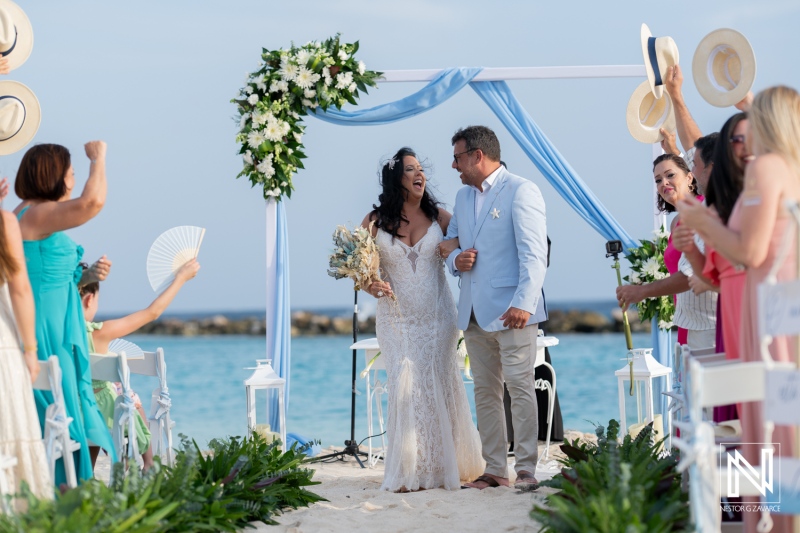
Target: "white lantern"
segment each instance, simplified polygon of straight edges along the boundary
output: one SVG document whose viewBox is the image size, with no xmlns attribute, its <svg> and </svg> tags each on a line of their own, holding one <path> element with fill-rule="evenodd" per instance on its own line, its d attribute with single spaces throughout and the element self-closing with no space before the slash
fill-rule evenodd
<svg viewBox="0 0 800 533">
<path fill-rule="evenodd" d="M 661 397 L 654 398 L 654 384 L 653 380 L 659 378 L 666 379 L 663 390 L 671 391 L 671 369 L 657 362 L 652 356 L 652 348 L 630 350 L 628 355 L 634 365 L 631 370 L 630 362 L 614 373 L 618 379 L 618 386 L 621 434 L 621 438 L 628 434 L 628 429 L 626 407 L 626 397 L 630 395 L 631 387 L 635 399 L 637 419 L 637 426 L 646 424 L 655 421 L 654 429 L 659 436 L 664 434 L 663 429 L 663 420 L 666 420 L 667 428 L 666 436 L 671 437 L 671 420 L 667 413 L 657 413 L 654 406 L 658 405 L 661 412 Z M 671 441 L 667 440 L 667 449 L 671 448 Z M 658 419 L 662 419 L 660 425 Z"/>
<path fill-rule="evenodd" d="M 257 360 L 257 367 L 248 369 L 254 369 L 253 374 L 243 382 L 246 388 L 247 404 L 248 433 L 263 428 L 268 429 L 268 425 L 257 424 L 256 407 L 256 390 L 267 390 L 266 411 L 268 417 L 270 410 L 270 402 L 272 390 L 277 391 L 279 416 L 280 435 L 282 450 L 286 451 L 286 432 L 284 398 L 284 394 L 286 381 L 275 372 L 271 365 L 271 359 Z"/>
</svg>

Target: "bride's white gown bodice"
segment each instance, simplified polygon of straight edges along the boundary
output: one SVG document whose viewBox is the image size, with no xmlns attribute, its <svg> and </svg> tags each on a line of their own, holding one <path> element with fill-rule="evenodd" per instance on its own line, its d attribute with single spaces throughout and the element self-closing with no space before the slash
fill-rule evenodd
<svg viewBox="0 0 800 533">
<path fill-rule="evenodd" d="M 376 331 L 381 351 L 386 365 L 389 391 L 387 436 L 388 442 L 383 490 L 431 488 L 459 489 L 463 480 L 471 480 L 483 473 L 483 463 L 478 433 L 473 423 L 464 387 L 457 364 L 456 354 L 458 338 L 456 306 L 446 278 L 443 262 L 437 253 L 437 247 L 443 236 L 439 223 L 433 223 L 421 240 L 411 247 L 381 230 L 377 234 L 383 280 L 389 282 L 397 298 L 397 302 L 385 297 L 378 300 Z"/>
</svg>

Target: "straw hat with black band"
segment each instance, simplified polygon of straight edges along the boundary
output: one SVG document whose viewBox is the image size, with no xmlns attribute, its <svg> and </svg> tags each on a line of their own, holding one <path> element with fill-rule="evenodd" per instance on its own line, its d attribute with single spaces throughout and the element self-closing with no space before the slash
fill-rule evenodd
<svg viewBox="0 0 800 533">
<path fill-rule="evenodd" d="M 24 84 L 14 81 L 0 81 L 0 155 L 7 155 L 15 152 L 25 147 L 34 137 L 39 127 L 41 119 L 41 112 L 38 100 L 32 91 Z"/>
<path fill-rule="evenodd" d="M 648 81 L 653 95 L 658 99 L 662 97 L 664 90 L 663 81 L 667 71 L 668 67 L 679 64 L 679 54 L 677 46 L 671 37 L 653 37 L 650 30 L 646 24 L 642 24 L 640 33 L 641 43 L 644 60 Z"/>
<path fill-rule="evenodd" d="M 9 0 L 0 0 L 0 56 L 8 59 L 9 68 L 13 70 L 23 64 L 29 58 L 33 45 L 33 33 L 30 21 L 22 9 L 16 4 Z"/>
</svg>

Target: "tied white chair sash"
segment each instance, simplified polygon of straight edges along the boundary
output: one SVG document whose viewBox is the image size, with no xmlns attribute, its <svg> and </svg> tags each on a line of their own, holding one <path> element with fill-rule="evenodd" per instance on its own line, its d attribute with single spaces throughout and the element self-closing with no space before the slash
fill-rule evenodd
<svg viewBox="0 0 800 533">
<path fill-rule="evenodd" d="M 123 393 L 115 399 L 115 404 L 112 436 L 114 445 L 118 452 L 120 458 L 127 457 L 134 460 L 140 468 L 143 464 L 138 447 L 136 418 L 138 413 L 134 402 L 123 386 Z M 127 452 L 126 454 L 125 437 L 126 430 L 127 430 L 128 440 Z"/>
<path fill-rule="evenodd" d="M 59 403 L 53 403 L 47 407 L 45 417 L 45 449 L 49 464 L 51 479 L 55 479 L 55 468 L 56 460 L 68 452 L 66 445 L 69 439 L 69 426 L 74 419 L 68 416 L 59 409 Z"/>
<path fill-rule="evenodd" d="M 154 455 L 162 456 L 166 456 L 168 462 L 171 462 L 172 452 L 171 432 L 172 422 L 170 417 L 171 401 L 168 389 L 164 386 L 158 388 L 153 391 L 151 406 L 150 420 L 157 422 L 157 427 L 156 431 L 151 431 L 152 446 Z"/>
<path fill-rule="evenodd" d="M 717 447 L 715 443 L 713 426 L 705 421 L 697 424 L 685 423 L 677 423 L 683 435 L 688 435 L 688 439 L 677 438 L 673 440 L 673 445 L 681 451 L 681 459 L 677 466 L 677 471 L 682 472 L 690 468 L 690 501 L 692 508 L 696 531 L 719 531 L 721 527 L 721 516 L 719 510 L 720 495 L 719 490 L 719 476 L 717 466 Z"/>
</svg>

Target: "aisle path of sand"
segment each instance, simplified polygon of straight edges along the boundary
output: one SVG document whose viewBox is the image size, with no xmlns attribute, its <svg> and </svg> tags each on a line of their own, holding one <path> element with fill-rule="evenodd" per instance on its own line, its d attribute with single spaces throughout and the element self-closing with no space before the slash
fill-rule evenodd
<svg viewBox="0 0 800 533">
<path fill-rule="evenodd" d="M 535 502 L 543 503 L 547 495 L 552 494 L 555 490 L 543 487 L 532 493 L 524 493 L 512 488 L 467 489 L 452 491 L 438 489 L 399 494 L 379 490 L 383 477 L 383 463 L 379 462 L 375 468 L 361 469 L 351 457 L 346 461 L 314 464 L 315 473 L 313 479 L 322 483 L 309 489 L 329 500 L 277 516 L 278 526 L 269 526 L 259 522 L 251 524 L 257 528 L 251 531 L 278 533 L 344 533 L 373 531 L 383 533 L 422 532 L 440 533 L 481 531 L 502 532 L 537 532 L 541 526 L 528 516 Z M 541 463 L 536 475 L 539 480 L 548 479 L 558 472 L 559 466 L 553 459 L 562 455 L 557 443 L 550 446 L 550 459 Z M 95 473 L 97 477 L 107 481 L 109 472 L 108 457 L 100 456 Z M 565 437 L 570 442 L 576 438 L 595 440 L 593 435 L 567 430 Z M 509 457 L 509 465 L 513 476 L 513 457 Z M 544 443 L 540 441 L 540 455 L 544 453 Z"/>
<path fill-rule="evenodd" d="M 309 489 L 329 500 L 289 512 L 276 518 L 280 526 L 268 526 L 259 523 L 256 532 L 295 533 L 378 531 L 382 533 L 421 532 L 439 533 L 479 531 L 537 532 L 541 526 L 528 516 L 535 502 L 543 502 L 546 496 L 556 491 L 543 487 L 532 493 L 524 493 L 512 488 L 467 489 L 452 491 L 440 489 L 401 494 L 380 491 L 383 475 L 382 462 L 372 469 L 361 469 L 353 459 L 342 462 L 315 465 L 314 479 L 322 483 Z M 536 476 L 539 480 L 551 478 L 557 471 L 557 464 L 549 461 L 544 469 L 541 464 Z M 568 432 L 567 440 L 585 436 L 578 432 Z M 561 453 L 556 444 L 551 446 L 551 456 Z M 544 443 L 540 442 L 540 454 L 544 452 Z M 514 464 L 511 456 L 509 463 Z"/>
</svg>

